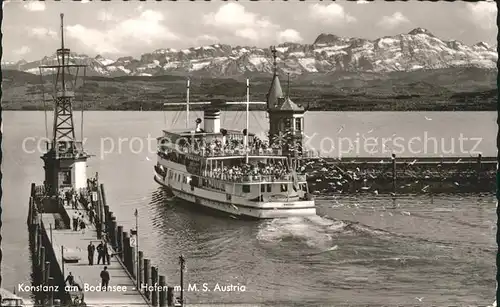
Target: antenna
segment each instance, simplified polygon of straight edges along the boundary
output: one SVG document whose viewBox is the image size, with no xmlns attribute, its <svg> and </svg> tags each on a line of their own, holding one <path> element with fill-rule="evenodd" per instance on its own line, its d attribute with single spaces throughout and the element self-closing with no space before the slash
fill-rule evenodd
<svg viewBox="0 0 500 307">
<path fill-rule="evenodd" d="M 187 90 L 186 107 L 186 128 L 189 128 L 189 107 L 190 99 L 189 101 L 190 95 L 190 80 L 188 77 L 187 82 Z"/>
<path fill-rule="evenodd" d="M 247 97 L 246 104 L 246 127 L 245 144 L 246 162 L 248 165 L 248 143 L 249 125 L 249 106 L 250 102 L 249 83 L 249 79 L 246 80 L 247 86 L 247 90 L 246 99 Z"/>
<path fill-rule="evenodd" d="M 274 75 L 277 75 L 277 51 L 275 47 L 276 46 L 271 46 L 270 49 L 273 55 L 273 63 Z"/>
<path fill-rule="evenodd" d="M 64 94 L 66 89 L 65 80 L 65 64 L 64 39 L 64 14 L 61 13 L 60 15 L 61 21 L 61 47 L 62 53 L 61 51 L 62 61 L 62 73 L 61 77 L 62 83 L 62 91 L 64 96 Z"/>
</svg>

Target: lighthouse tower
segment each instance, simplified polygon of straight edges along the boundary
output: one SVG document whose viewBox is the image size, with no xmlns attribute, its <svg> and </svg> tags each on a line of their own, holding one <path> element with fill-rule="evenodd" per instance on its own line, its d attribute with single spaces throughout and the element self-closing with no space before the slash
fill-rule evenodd
<svg viewBox="0 0 500 307">
<path fill-rule="evenodd" d="M 269 138 L 271 146 L 275 144 L 282 146 L 283 154 L 297 159 L 303 155 L 304 126 L 304 119 L 305 109 L 300 105 L 293 102 L 290 97 L 290 82 L 288 77 L 288 86 L 286 94 L 284 94 L 279 79 L 277 69 L 277 49 L 272 45 L 271 50 L 273 57 L 273 62 L 274 68 L 273 77 L 269 91 L 267 95 L 267 110 L 269 117 Z"/>
<path fill-rule="evenodd" d="M 85 69 L 87 65 L 77 65 L 70 63 L 70 49 L 65 48 L 64 43 L 64 31 L 63 21 L 64 15 L 61 13 L 61 48 L 57 50 L 57 65 L 50 65 L 40 66 L 40 72 L 43 76 L 43 70 L 48 69 L 55 70 L 56 74 L 54 85 L 52 93 L 54 104 L 54 119 L 52 133 L 52 139 L 47 145 L 47 152 L 41 157 L 44 161 L 45 177 L 45 187 L 49 195 L 56 195 L 63 190 L 74 188 L 78 189 L 86 187 L 87 183 L 87 177 L 86 173 L 88 154 L 84 151 L 82 142 L 76 140 L 75 133 L 72 106 L 75 96 L 74 92 L 77 82 L 79 68 Z"/>
</svg>

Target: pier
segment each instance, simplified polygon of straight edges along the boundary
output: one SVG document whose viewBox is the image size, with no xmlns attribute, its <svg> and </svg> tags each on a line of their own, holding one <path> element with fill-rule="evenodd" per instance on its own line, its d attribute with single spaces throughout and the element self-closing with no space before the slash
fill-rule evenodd
<svg viewBox="0 0 500 307">
<path fill-rule="evenodd" d="M 27 222 L 32 263 L 32 285 L 27 288 L 34 295 L 36 306 L 148 306 L 157 307 L 184 306 L 183 289 L 184 258 L 180 255 L 180 299 L 174 298 L 174 287 L 167 286 L 166 279 L 138 247 L 138 228 L 136 211 L 136 228 L 126 232 L 118 223 L 106 200 L 103 183 L 99 183 L 97 172 L 94 178 L 87 178 L 87 161 L 91 156 L 83 149 L 83 120 L 81 140 L 76 140 L 72 109 L 75 93 L 78 89 L 77 82 L 79 68 L 85 76 L 86 65 L 74 64 L 70 61 L 70 49 L 65 48 L 63 30 L 63 14 L 61 14 L 61 48 L 57 50 L 57 65 L 44 65 L 40 67 L 40 75 L 45 68 L 57 72 L 53 88 L 46 91 L 42 78 L 42 97 L 45 102 L 45 92 L 50 93 L 54 106 L 54 120 L 51 141 L 46 144 L 46 151 L 42 156 L 45 178 L 42 185 L 31 184 Z M 99 254 L 108 261 L 98 264 Z M 48 124 L 46 119 L 46 137 L 48 140 Z M 96 251 L 92 252 L 91 243 Z M 105 280 L 110 281 L 106 286 Z"/>
<path fill-rule="evenodd" d="M 123 231 L 123 226 L 117 225 L 116 219 L 105 203 L 104 186 L 98 184 L 96 179 L 91 179 L 88 187 L 79 191 L 76 203 L 59 198 L 48 197 L 44 187 L 32 184 L 28 220 L 33 266 L 34 286 L 45 286 L 45 289 L 59 290 L 51 291 L 35 292 L 35 299 L 40 306 L 104 306 L 108 305 L 165 307 L 170 306 L 182 306 L 180 300 L 174 300 L 174 287 L 167 286 L 165 276 L 159 274 L 158 268 L 152 265 L 150 260 L 144 257 L 143 251 L 136 251 L 130 240 L 137 235 L 137 230 Z M 107 243 L 110 257 L 110 264 L 97 264 L 97 253 L 93 256 L 94 265 L 89 265 L 87 247 L 91 241 L 97 246 L 101 242 Z M 101 285 L 100 273 L 106 265 L 109 270 L 111 291 L 102 291 L 95 287 Z M 73 218 L 78 218 L 86 224 L 85 230 L 73 230 L 71 222 Z M 71 271 L 75 282 L 72 287 L 64 281 Z M 153 291 L 141 286 L 156 286 Z"/>
</svg>

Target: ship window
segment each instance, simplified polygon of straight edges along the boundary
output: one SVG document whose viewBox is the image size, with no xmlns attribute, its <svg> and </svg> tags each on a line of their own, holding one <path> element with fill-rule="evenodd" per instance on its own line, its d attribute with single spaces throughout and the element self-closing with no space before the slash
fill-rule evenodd
<svg viewBox="0 0 500 307">
<path fill-rule="evenodd" d="M 266 185 L 262 184 L 261 187 L 261 191 L 262 193 L 266 192 Z"/>
<path fill-rule="evenodd" d="M 282 184 L 281 187 L 281 192 L 287 192 L 288 191 L 288 187 L 287 184 Z"/>
<path fill-rule="evenodd" d="M 248 185 L 243 185 L 242 188 L 243 193 L 250 193 L 250 186 Z"/>
<path fill-rule="evenodd" d="M 267 184 L 267 192 L 271 192 L 271 184 Z"/>
<path fill-rule="evenodd" d="M 295 130 L 298 131 L 302 130 L 301 123 L 301 118 L 296 118 L 295 121 Z"/>
</svg>

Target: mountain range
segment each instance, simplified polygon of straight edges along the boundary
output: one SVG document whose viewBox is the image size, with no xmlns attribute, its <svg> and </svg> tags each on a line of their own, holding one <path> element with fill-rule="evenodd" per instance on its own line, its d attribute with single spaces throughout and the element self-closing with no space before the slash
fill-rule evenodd
<svg viewBox="0 0 500 307">
<path fill-rule="evenodd" d="M 350 73 L 355 72 L 384 73 L 408 71 L 474 67 L 489 70 L 495 70 L 498 57 L 496 49 L 483 42 L 470 46 L 455 40 L 450 41 L 442 40 L 424 28 L 416 28 L 408 33 L 384 37 L 373 40 L 341 37 L 331 34 L 320 34 L 312 44 L 284 43 L 276 47 L 280 73 L 289 73 L 294 77 L 308 75 L 321 75 L 342 72 Z M 180 75 L 195 75 L 219 78 L 232 78 L 260 74 L 269 75 L 273 68 L 273 60 L 270 48 L 245 47 L 220 44 L 196 47 L 180 50 L 170 49 L 160 49 L 142 55 L 139 60 L 129 56 L 116 59 L 108 59 L 99 55 L 95 57 L 74 53 L 72 61 L 76 63 L 85 63 L 90 66 L 86 75 L 106 77 Z M 38 74 L 38 66 L 54 64 L 56 57 L 52 55 L 37 61 L 29 62 L 23 60 L 16 63 L 2 61 L 2 68 Z"/>
</svg>

